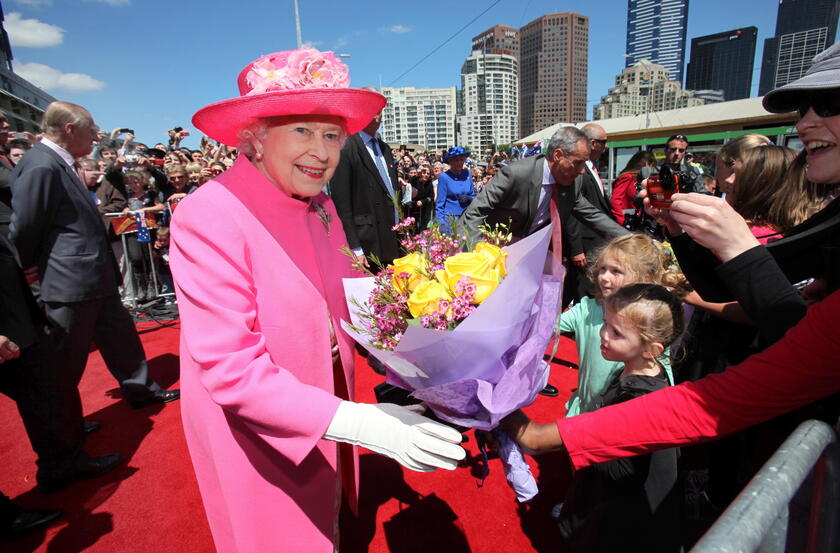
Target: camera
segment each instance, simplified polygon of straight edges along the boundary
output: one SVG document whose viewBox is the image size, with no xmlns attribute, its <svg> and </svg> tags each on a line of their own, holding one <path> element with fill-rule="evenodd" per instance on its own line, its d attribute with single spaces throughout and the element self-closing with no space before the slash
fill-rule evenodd
<svg viewBox="0 0 840 553">
<path fill-rule="evenodd" d="M 688 180 L 686 174 L 680 171 L 676 171 L 667 165 L 663 165 L 659 170 L 658 174 L 649 176 L 647 180 L 648 197 L 652 206 L 657 208 L 668 209 L 671 204 L 671 198 L 673 194 L 680 192 L 680 183 Z"/>
<path fill-rule="evenodd" d="M 134 131 L 134 130 L 127 128 L 122 128 L 118 130 L 119 133 L 124 134 L 135 134 Z"/>
</svg>

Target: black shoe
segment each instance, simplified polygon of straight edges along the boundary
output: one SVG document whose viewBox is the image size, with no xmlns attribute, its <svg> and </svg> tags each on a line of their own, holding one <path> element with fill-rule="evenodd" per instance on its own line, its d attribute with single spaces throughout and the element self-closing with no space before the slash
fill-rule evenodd
<svg viewBox="0 0 840 553">
<path fill-rule="evenodd" d="M 135 409 L 139 409 L 150 405 L 166 403 L 180 399 L 180 390 L 157 390 L 150 395 L 142 399 L 136 400 L 129 400 L 130 405 Z"/>
<path fill-rule="evenodd" d="M 38 479 L 38 489 L 43 493 L 48 494 L 56 492 L 64 488 L 77 480 L 97 477 L 114 469 L 119 463 L 121 459 L 121 455 L 117 453 L 97 457 L 89 458 L 86 462 L 63 475 L 55 477 L 42 477 Z"/>
<path fill-rule="evenodd" d="M 17 539 L 42 528 L 63 515 L 63 511 L 57 510 L 23 510 L 13 519 L 9 528 L 0 535 L 0 539 L 7 541 Z"/>
<path fill-rule="evenodd" d="M 558 389 L 554 386 L 547 384 L 538 394 L 549 397 L 557 397 L 559 393 Z"/>
<path fill-rule="evenodd" d="M 98 431 L 101 429 L 100 423 L 92 421 L 85 421 L 83 427 L 84 435 L 88 435 Z"/>
</svg>

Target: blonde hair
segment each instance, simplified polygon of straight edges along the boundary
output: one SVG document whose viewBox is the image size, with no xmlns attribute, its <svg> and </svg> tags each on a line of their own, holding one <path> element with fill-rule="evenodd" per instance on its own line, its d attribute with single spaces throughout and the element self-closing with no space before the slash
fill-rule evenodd
<svg viewBox="0 0 840 553">
<path fill-rule="evenodd" d="M 646 234 L 635 233 L 616 238 L 607 243 L 597 254 L 595 261 L 589 269 L 589 277 L 595 287 L 595 299 L 602 302 L 603 298 L 598 281 L 598 274 L 605 259 L 610 258 L 619 263 L 628 275 L 628 284 L 632 282 L 662 285 L 681 295 L 685 294 L 686 279 L 680 271 L 672 267 L 671 258 L 660 245 Z"/>
<path fill-rule="evenodd" d="M 740 159 L 745 152 L 754 148 L 772 143 L 767 137 L 757 134 L 745 134 L 726 143 L 718 152 L 717 157 L 730 167 L 736 160 Z"/>
<path fill-rule="evenodd" d="M 825 183 L 815 183 L 807 179 L 807 149 L 802 149 L 791 163 L 787 173 L 784 187 L 789 196 L 784 195 L 781 190 L 775 199 L 773 209 L 790 212 L 791 222 L 794 226 L 803 222 L 826 205 L 833 197 L 832 192 L 836 185 Z"/>
<path fill-rule="evenodd" d="M 684 321 L 681 301 L 677 296 L 664 287 L 655 284 L 637 283 L 622 287 L 605 300 L 605 308 L 621 315 L 623 319 L 633 325 L 641 337 L 643 345 L 648 348 L 654 343 L 660 343 L 665 348 L 672 344 L 684 331 Z"/>
<path fill-rule="evenodd" d="M 793 170 L 797 152 L 785 147 L 768 145 L 744 151 L 740 157 L 742 165 L 738 172 L 732 189 L 726 199 L 737 213 L 753 224 L 771 226 L 779 231 L 787 230 L 805 220 L 819 208 L 817 202 L 811 199 L 807 191 L 805 175 L 803 170 Z"/>
</svg>

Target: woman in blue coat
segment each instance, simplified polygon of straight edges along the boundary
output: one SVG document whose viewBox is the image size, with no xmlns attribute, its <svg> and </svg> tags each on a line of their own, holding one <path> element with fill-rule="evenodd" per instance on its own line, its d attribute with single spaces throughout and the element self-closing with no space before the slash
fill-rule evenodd
<svg viewBox="0 0 840 553">
<path fill-rule="evenodd" d="M 451 166 L 447 172 L 441 174 L 438 178 L 436 208 L 436 219 L 440 225 L 441 233 L 452 234 L 452 221 L 460 216 L 475 197 L 472 177 L 468 169 L 464 167 L 467 155 L 466 149 L 457 146 L 449 149 L 443 159 Z"/>
</svg>

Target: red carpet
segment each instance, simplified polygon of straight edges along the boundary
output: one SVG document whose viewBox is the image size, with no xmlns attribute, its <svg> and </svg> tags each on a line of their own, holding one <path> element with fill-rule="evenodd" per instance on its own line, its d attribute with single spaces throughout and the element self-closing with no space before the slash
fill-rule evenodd
<svg viewBox="0 0 840 553">
<path fill-rule="evenodd" d="M 0 490 L 26 508 L 52 507 L 64 509 L 65 517 L 51 529 L 11 543 L 0 543 L 0 550 L 12 552 L 89 553 L 212 553 L 214 549 L 182 433 L 178 403 L 135 411 L 119 400 L 119 391 L 97 352 L 93 352 L 80 387 L 87 419 L 102 423 L 102 430 L 88 437 L 87 449 L 94 456 L 119 451 L 124 457 L 121 467 L 103 477 L 77 483 L 54 495 L 44 496 L 34 489 L 35 461 L 13 402 L 0 395 L 0 423 L 5 430 L 0 436 Z M 488 552 L 557 552 L 559 542 L 548 512 L 561 498 L 570 474 L 562 455 L 542 456 L 538 464 L 529 459 L 542 491 L 528 506 L 519 506 L 506 483 L 498 460 L 491 460 L 491 474 L 481 488 L 475 475 L 478 454 L 473 433 L 469 433 L 467 463 L 457 470 L 423 474 L 405 471 L 394 461 L 372 454 L 361 455 L 361 490 L 359 518 L 342 525 L 342 553 L 404 553 L 442 551 L 447 553 Z M 153 378 L 166 387 L 178 385 L 178 330 L 147 323 L 140 327 Z M 540 397 L 526 412 L 543 422 L 562 415 L 565 399 L 576 384 L 576 371 L 555 363 L 549 381 L 560 389 L 560 398 Z M 357 368 L 358 400 L 374 402 L 372 387 L 383 380 L 361 361 Z M 574 343 L 563 339 L 558 357 L 576 363 Z"/>
</svg>

